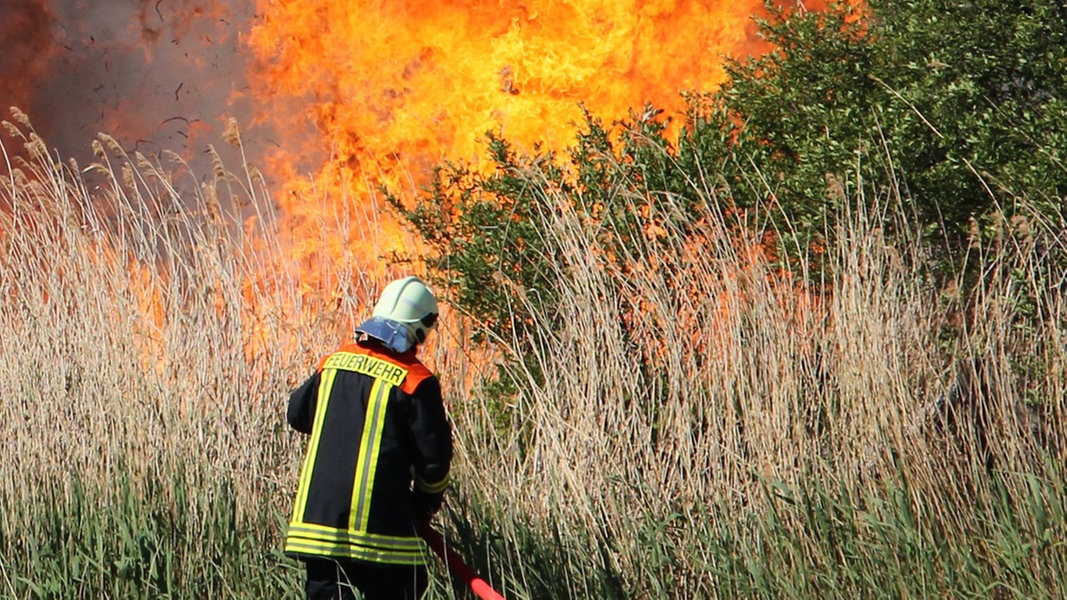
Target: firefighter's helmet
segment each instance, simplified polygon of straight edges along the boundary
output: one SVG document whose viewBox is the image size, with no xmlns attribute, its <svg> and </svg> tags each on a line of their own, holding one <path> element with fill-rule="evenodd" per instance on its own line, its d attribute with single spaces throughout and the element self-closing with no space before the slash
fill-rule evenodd
<svg viewBox="0 0 1067 600">
<path fill-rule="evenodd" d="M 385 287 L 373 311 L 373 316 L 385 318 L 409 326 L 419 343 L 424 341 L 428 333 L 436 323 L 438 312 L 438 304 L 434 295 L 421 280 L 413 276 L 409 276 L 391 282 Z"/>
<path fill-rule="evenodd" d="M 438 304 L 436 298 L 426 285 L 417 277 L 410 276 L 390 282 L 385 288 L 373 310 L 373 317 L 378 317 L 402 324 L 410 331 L 416 343 L 424 342 L 429 332 L 436 324 L 438 313 Z"/>
</svg>

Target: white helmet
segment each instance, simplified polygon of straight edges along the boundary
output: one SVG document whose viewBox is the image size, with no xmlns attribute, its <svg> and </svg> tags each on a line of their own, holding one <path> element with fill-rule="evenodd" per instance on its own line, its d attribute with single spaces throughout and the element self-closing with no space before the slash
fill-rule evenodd
<svg viewBox="0 0 1067 600">
<path fill-rule="evenodd" d="M 411 331 L 417 343 L 422 343 L 436 323 L 438 315 L 438 304 L 434 295 L 421 280 L 413 276 L 409 276 L 391 282 L 385 287 L 373 311 L 373 317 L 379 317 L 403 324 Z"/>
</svg>

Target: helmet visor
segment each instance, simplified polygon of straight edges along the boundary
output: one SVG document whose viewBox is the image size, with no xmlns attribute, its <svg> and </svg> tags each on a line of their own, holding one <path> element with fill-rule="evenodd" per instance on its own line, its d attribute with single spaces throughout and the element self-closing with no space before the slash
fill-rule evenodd
<svg viewBox="0 0 1067 600">
<path fill-rule="evenodd" d="M 412 331 L 404 324 L 381 317 L 372 317 L 357 328 L 355 333 L 362 333 L 383 343 L 387 347 L 398 353 L 405 353 L 417 344 Z"/>
</svg>

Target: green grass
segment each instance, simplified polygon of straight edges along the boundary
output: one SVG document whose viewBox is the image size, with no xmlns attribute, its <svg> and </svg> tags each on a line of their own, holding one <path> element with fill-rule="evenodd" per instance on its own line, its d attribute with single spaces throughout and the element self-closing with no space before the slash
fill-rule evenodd
<svg viewBox="0 0 1067 600">
<path fill-rule="evenodd" d="M 993 480 L 968 510 L 974 517 L 963 522 L 942 518 L 922 496 L 913 496 L 903 480 L 890 483 L 884 495 L 852 499 L 845 490 L 822 488 L 791 490 L 768 483 L 757 502 L 767 509 L 763 516 L 740 519 L 724 506 L 700 507 L 699 516 L 675 514 L 657 522 L 651 517 L 639 541 L 646 551 L 640 588 L 625 588 L 608 560 L 611 540 L 601 540 L 601 547 L 576 546 L 561 525 L 523 522 L 496 523 L 473 502 L 456 502 L 445 518 L 453 545 L 461 547 L 473 566 L 512 598 L 662 598 L 679 596 L 682 589 L 702 589 L 701 596 L 760 598 L 918 598 L 948 595 L 963 598 L 1058 598 L 1062 593 L 1064 510 L 1062 480 L 1042 481 L 1030 476 L 1020 496 L 1013 496 L 1001 482 Z M 279 553 L 284 514 L 269 511 L 242 520 L 233 487 L 223 479 L 195 488 L 181 478 L 148 482 L 146 497 L 125 476 L 116 481 L 117 489 L 93 490 L 74 478 L 70 494 L 40 497 L 31 505 L 1 504 L 6 515 L 32 509 L 34 522 L 28 530 L 4 533 L 0 545 L 10 559 L 3 561 L 7 598 L 300 598 L 302 572 L 298 564 Z M 440 566 L 434 566 L 435 584 L 428 598 L 463 597 L 459 585 L 449 585 Z M 176 501 L 150 495 L 165 485 Z M 682 542 L 689 528 L 695 543 Z"/>
<path fill-rule="evenodd" d="M 117 488 L 102 490 L 81 481 L 73 472 L 68 494 L 54 492 L 37 497 L 32 505 L 12 504 L 9 497 L 0 506 L 9 516 L 31 508 L 30 525 L 22 530 L 5 532 L 0 542 L 8 558 L 4 562 L 12 598 L 272 598 L 297 597 L 297 563 L 285 560 L 279 551 L 278 533 L 284 522 L 270 511 L 241 520 L 237 507 L 239 500 L 232 485 L 223 478 L 196 486 L 180 477 L 139 481 L 145 492 L 135 490 L 127 473 L 110 482 Z M 167 494 L 155 493 L 166 487 Z"/>
</svg>

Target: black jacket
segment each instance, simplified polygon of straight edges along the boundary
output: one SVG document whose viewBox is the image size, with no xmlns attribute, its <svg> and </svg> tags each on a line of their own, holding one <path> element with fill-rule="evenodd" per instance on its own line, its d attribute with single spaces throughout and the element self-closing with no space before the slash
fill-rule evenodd
<svg viewBox="0 0 1067 600">
<path fill-rule="evenodd" d="M 371 341 L 348 344 L 323 359 L 317 371 L 290 396 L 287 419 L 292 428 L 310 435 L 284 549 L 288 555 L 345 558 L 384 564 L 420 564 L 423 560 L 422 543 L 415 530 L 416 520 L 437 509 L 447 484 L 452 452 L 451 428 L 446 417 L 438 379 L 418 361 L 413 350 L 399 355 Z"/>
</svg>

